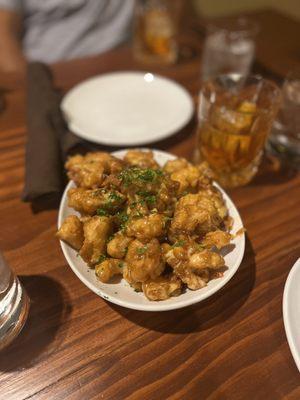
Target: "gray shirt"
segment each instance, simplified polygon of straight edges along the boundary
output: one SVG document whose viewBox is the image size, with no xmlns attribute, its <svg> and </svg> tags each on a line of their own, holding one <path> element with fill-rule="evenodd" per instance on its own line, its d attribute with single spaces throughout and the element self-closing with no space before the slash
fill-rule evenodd
<svg viewBox="0 0 300 400">
<path fill-rule="evenodd" d="M 128 37 L 134 5 L 134 0 L 0 0 L 0 8 L 12 10 L 21 13 L 23 17 L 24 31 L 22 44 L 24 53 L 29 60 L 42 61 L 50 63 L 62 59 L 71 59 L 103 52 L 118 45 Z"/>
</svg>

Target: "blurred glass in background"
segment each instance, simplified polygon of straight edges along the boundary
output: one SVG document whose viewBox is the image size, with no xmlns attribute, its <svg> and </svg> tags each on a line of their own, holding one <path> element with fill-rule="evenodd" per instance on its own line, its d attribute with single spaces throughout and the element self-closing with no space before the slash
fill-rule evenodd
<svg viewBox="0 0 300 400">
<path fill-rule="evenodd" d="M 235 187 L 247 184 L 256 174 L 262 157 L 264 146 L 280 104 L 281 94 L 276 84 L 257 76 L 246 76 L 239 74 L 220 75 L 214 79 L 208 80 L 203 83 L 199 96 L 198 125 L 198 150 L 201 160 L 206 160 L 209 164 L 215 175 L 216 180 L 224 187 Z"/>
<path fill-rule="evenodd" d="M 258 31 L 258 25 L 243 16 L 239 18 L 230 18 L 222 19 L 215 23 L 208 24 L 202 57 L 202 65 L 201 72 L 202 80 L 206 80 L 219 74 L 232 73 L 239 73 L 246 76 L 250 71 L 255 53 L 255 37 Z"/>
<path fill-rule="evenodd" d="M 12 272 L 0 251 L 0 350 L 10 344 L 20 332 L 26 321 L 29 309 L 29 300 L 25 291 L 18 279 Z"/>
<path fill-rule="evenodd" d="M 134 31 L 133 40 L 133 47 L 134 57 L 139 61 L 147 63 L 162 63 L 171 64 L 177 62 L 178 50 L 176 39 L 181 6 L 181 0 L 136 0 L 135 9 Z"/>
<path fill-rule="evenodd" d="M 300 169 L 300 69 L 298 69 L 289 73 L 282 86 L 282 104 L 277 117 L 274 123 L 272 131 L 268 143 L 268 149 L 280 157 L 284 161 Z"/>
</svg>

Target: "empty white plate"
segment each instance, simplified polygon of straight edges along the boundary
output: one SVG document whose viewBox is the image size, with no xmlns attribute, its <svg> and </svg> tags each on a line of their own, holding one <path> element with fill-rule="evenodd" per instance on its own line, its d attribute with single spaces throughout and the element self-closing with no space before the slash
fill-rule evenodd
<svg viewBox="0 0 300 400">
<path fill-rule="evenodd" d="M 285 329 L 289 345 L 294 359 L 300 373 L 300 370 L 300 303 L 300 257 L 291 270 L 289 274 L 284 288 L 283 303 L 283 316 Z"/>
<path fill-rule="evenodd" d="M 167 300 L 158 302 L 150 301 L 141 293 L 135 292 L 124 279 L 117 283 L 103 283 L 98 280 L 93 269 L 89 268 L 81 258 L 77 256 L 77 252 L 65 243 L 61 241 L 61 245 L 65 258 L 75 274 L 86 286 L 98 295 L 111 302 L 127 308 L 146 311 L 163 311 L 181 308 L 201 301 L 209 297 L 223 287 L 233 276 L 236 272 L 243 258 L 245 245 L 245 237 L 244 233 L 233 239 L 234 249 L 224 257 L 228 269 L 224 272 L 224 276 L 210 281 L 207 286 L 199 290 L 193 291 L 188 289 L 178 297 L 173 297 Z M 234 204 L 227 194 L 220 188 L 223 195 L 229 211 L 229 215 L 233 218 L 234 222 L 232 232 L 234 233 L 241 229 L 243 226 L 240 216 Z M 74 210 L 68 207 L 67 192 L 70 188 L 76 185 L 71 181 L 66 188 L 61 201 L 59 212 L 58 227 L 60 227 L 63 221 L 68 215 L 77 214 Z M 165 152 L 153 150 L 157 162 L 162 166 L 169 160 L 175 159 L 175 156 Z M 111 153 L 120 158 L 124 157 L 127 150 Z"/>
<path fill-rule="evenodd" d="M 193 101 L 189 93 L 181 86 L 175 82 L 163 77 L 149 73 L 135 72 L 120 72 L 102 75 L 92 78 L 77 85 L 64 96 L 61 106 L 69 127 L 74 133 L 84 139 L 101 144 L 122 146 L 141 145 L 161 140 L 175 133 L 188 123 L 194 111 Z"/>
</svg>

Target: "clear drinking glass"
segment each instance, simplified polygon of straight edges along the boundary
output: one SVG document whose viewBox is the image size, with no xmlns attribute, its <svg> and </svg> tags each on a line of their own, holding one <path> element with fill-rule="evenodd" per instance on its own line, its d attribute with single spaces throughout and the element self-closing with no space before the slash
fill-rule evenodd
<svg viewBox="0 0 300 400">
<path fill-rule="evenodd" d="M 25 323 L 28 315 L 29 307 L 29 299 L 24 289 L 16 276 L 12 272 L 0 251 L 0 350 L 12 342 L 15 337 L 19 334 Z"/>
<path fill-rule="evenodd" d="M 254 38 L 258 31 L 258 25 L 243 17 L 232 19 L 223 19 L 215 24 L 209 24 L 207 28 L 207 33 L 202 58 L 202 80 L 206 80 L 217 75 L 231 73 L 239 73 L 246 76 L 249 72 L 254 58 L 255 50 L 255 43 Z"/>
<path fill-rule="evenodd" d="M 256 173 L 262 156 L 264 145 L 279 107 L 281 98 L 281 91 L 274 83 L 257 76 L 245 76 L 238 74 L 219 75 L 214 79 L 205 82 L 200 90 L 198 116 L 199 121 L 198 134 L 198 150 L 201 158 L 207 161 L 212 169 L 217 180 L 225 187 L 234 187 L 247 184 Z"/>
<path fill-rule="evenodd" d="M 181 4 L 181 0 L 136 0 L 133 43 L 133 53 L 135 58 L 140 61 L 148 63 L 164 63 L 168 64 L 175 63 L 177 59 L 178 51 L 176 39 Z"/>
<path fill-rule="evenodd" d="M 300 168 L 300 69 L 289 73 L 282 86 L 282 104 L 280 108 L 276 119 L 274 122 L 271 134 L 269 138 L 268 145 L 269 149 L 276 154 L 282 159 L 295 167 Z"/>
</svg>

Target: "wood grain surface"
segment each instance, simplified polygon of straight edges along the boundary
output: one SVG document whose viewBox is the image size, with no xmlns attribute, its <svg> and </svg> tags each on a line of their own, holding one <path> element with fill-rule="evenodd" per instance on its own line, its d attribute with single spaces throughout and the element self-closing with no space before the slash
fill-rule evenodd
<svg viewBox="0 0 300 400">
<path fill-rule="evenodd" d="M 26 140 L 26 129 L 24 107 L 24 90 L 18 89 L 7 93 L 7 109 L 0 117 L 0 216 L 1 224 L 0 247 L 23 283 L 31 299 L 30 317 L 20 337 L 8 348 L 0 354 L 0 400 L 72 400 L 103 399 L 124 400 L 207 399 L 300 400 L 299 375 L 289 350 L 284 330 L 282 315 L 282 297 L 285 280 L 291 267 L 300 254 L 299 228 L 300 214 L 300 176 L 291 170 L 276 171 L 271 163 L 266 163 L 255 180 L 249 186 L 229 191 L 240 212 L 247 230 L 247 240 L 245 257 L 236 275 L 222 290 L 202 303 L 181 310 L 159 313 L 148 313 L 125 309 L 106 302 L 83 285 L 68 266 L 55 237 L 57 209 L 37 209 L 20 201 L 23 184 L 24 145 Z M 133 61 L 129 49 L 121 48 L 98 57 L 58 64 L 53 67 L 57 84 L 65 90 L 89 76 L 113 70 L 144 70 L 148 68 Z M 196 97 L 199 87 L 201 36 L 191 31 L 183 40 L 183 55 L 178 65 L 154 70 L 181 83 Z M 191 158 L 194 147 L 195 118 L 184 130 L 170 139 L 152 146 Z M 268 29 L 276 30 L 276 25 L 269 23 Z"/>
</svg>

